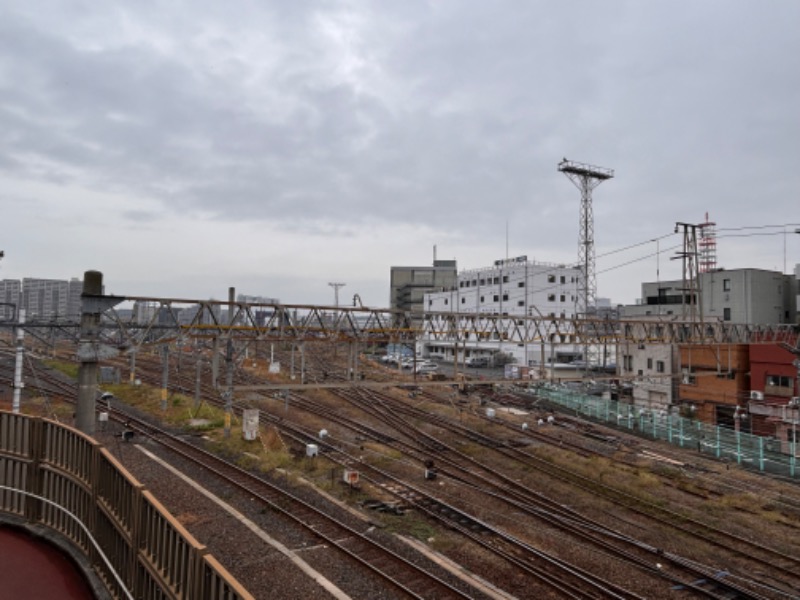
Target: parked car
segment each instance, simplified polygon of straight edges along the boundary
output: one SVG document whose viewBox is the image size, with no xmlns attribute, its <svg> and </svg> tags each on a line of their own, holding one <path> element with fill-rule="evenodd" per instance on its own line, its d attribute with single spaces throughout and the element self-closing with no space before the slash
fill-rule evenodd
<svg viewBox="0 0 800 600">
<path fill-rule="evenodd" d="M 466 366 L 471 367 L 479 368 L 484 368 L 489 366 L 489 358 L 484 356 L 473 356 L 467 358 L 465 362 Z"/>
<path fill-rule="evenodd" d="M 425 362 L 418 363 L 415 370 L 416 373 L 430 373 L 438 371 L 438 364 L 428 361 L 423 361 Z"/>
</svg>

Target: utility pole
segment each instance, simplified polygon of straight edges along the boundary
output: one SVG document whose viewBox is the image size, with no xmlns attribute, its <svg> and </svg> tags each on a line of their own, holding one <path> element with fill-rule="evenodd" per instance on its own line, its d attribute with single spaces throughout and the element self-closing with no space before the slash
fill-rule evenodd
<svg viewBox="0 0 800 600">
<path fill-rule="evenodd" d="M 683 268 L 682 291 L 682 318 L 686 320 L 703 322 L 702 293 L 699 278 L 699 267 L 697 234 L 698 225 L 678 222 L 675 226 L 675 234 L 682 228 L 683 230 L 683 249 L 673 259 L 682 259 Z"/>
<path fill-rule="evenodd" d="M 231 432 L 231 428 L 233 396 L 233 366 L 234 350 L 232 334 L 232 328 L 234 321 L 235 287 L 229 287 L 228 312 L 228 328 L 226 350 L 226 380 L 225 403 L 225 414 L 224 437 L 229 439 Z"/>
<path fill-rule="evenodd" d="M 327 284 L 334 288 L 335 302 L 335 306 L 337 310 L 336 314 L 338 318 L 339 298 L 339 289 L 345 286 L 347 283 L 335 282 L 331 282 Z"/>
<path fill-rule="evenodd" d="M 160 407 L 162 411 L 166 411 L 167 409 L 168 390 L 169 370 L 169 348 L 168 344 L 161 345 L 162 363 L 162 377 L 161 398 Z"/>
<path fill-rule="evenodd" d="M 328 285 L 334 288 L 334 292 L 335 304 L 336 309 L 334 313 L 333 324 L 338 330 L 339 324 L 339 289 L 345 286 L 347 283 L 339 282 L 329 282 Z M 334 358 L 336 358 L 338 354 L 338 343 L 334 347 Z"/>
</svg>

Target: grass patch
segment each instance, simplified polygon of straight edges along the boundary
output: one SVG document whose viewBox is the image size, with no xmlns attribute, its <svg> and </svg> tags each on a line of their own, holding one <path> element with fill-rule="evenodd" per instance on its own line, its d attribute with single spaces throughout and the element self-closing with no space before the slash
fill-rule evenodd
<svg viewBox="0 0 800 600">
<path fill-rule="evenodd" d="M 44 363 L 47 367 L 62 373 L 76 380 L 78 376 L 79 364 L 74 362 L 51 360 L 45 360 Z"/>
<path fill-rule="evenodd" d="M 406 513 L 406 515 L 400 516 L 383 513 L 380 516 L 382 524 L 387 532 L 409 536 L 422 541 L 426 541 L 430 538 L 435 536 L 436 530 L 432 525 L 422 518 L 412 513 Z"/>
</svg>

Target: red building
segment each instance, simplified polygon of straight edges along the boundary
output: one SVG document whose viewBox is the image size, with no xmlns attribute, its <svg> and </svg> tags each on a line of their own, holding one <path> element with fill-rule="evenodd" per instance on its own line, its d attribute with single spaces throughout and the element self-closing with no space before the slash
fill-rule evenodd
<svg viewBox="0 0 800 600">
<path fill-rule="evenodd" d="M 786 347 L 778 344 L 752 344 L 750 348 L 750 395 L 749 410 L 752 420 L 753 433 L 766 436 L 773 436 L 781 441 L 784 451 L 789 452 L 792 440 L 800 441 L 800 432 L 795 433 L 800 427 L 800 385 L 798 379 L 798 368 L 795 363 L 800 357 Z"/>
</svg>

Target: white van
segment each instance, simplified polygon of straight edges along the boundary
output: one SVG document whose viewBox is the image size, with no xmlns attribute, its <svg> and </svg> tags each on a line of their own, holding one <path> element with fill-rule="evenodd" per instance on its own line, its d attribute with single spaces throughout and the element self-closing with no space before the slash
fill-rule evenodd
<svg viewBox="0 0 800 600">
<path fill-rule="evenodd" d="M 471 367 L 479 368 L 489 367 L 489 358 L 484 356 L 473 356 L 467 358 L 465 362 L 466 366 Z"/>
</svg>

